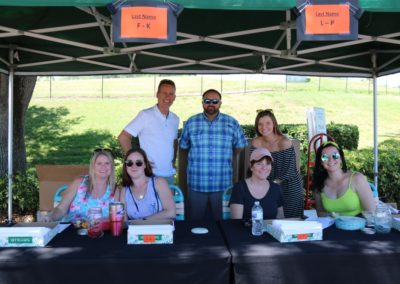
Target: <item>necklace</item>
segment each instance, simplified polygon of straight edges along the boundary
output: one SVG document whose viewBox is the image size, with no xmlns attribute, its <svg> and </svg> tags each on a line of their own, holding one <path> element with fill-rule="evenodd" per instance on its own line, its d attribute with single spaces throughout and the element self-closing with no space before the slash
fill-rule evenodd
<svg viewBox="0 0 400 284">
<path fill-rule="evenodd" d="M 134 184 L 132 185 L 136 187 L 138 192 L 136 194 L 137 197 L 135 197 L 139 200 L 143 200 L 147 192 L 147 188 L 148 180 L 146 180 L 142 185 L 141 183 L 140 188 L 136 183 L 136 185 Z M 142 193 L 140 193 L 141 189 L 144 189 L 144 192 Z M 131 188 L 130 189 L 131 191 Z"/>
</svg>

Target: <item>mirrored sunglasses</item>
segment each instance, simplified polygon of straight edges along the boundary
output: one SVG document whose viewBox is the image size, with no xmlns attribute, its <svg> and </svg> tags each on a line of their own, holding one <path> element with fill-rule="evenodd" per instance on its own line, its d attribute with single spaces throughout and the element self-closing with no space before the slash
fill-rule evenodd
<svg viewBox="0 0 400 284">
<path fill-rule="evenodd" d="M 142 160 L 138 160 L 134 161 L 130 160 L 127 160 L 123 163 L 125 163 L 127 167 L 131 167 L 135 164 L 137 167 L 141 167 L 144 163 Z"/>
<path fill-rule="evenodd" d="M 322 154 L 321 159 L 322 162 L 327 162 L 329 159 L 329 157 L 332 157 L 333 160 L 339 160 L 341 158 L 339 153 L 337 152 L 335 152 L 330 155 L 326 154 Z"/>
<path fill-rule="evenodd" d="M 217 104 L 221 101 L 218 99 L 204 99 L 203 102 L 205 104 Z"/>
</svg>

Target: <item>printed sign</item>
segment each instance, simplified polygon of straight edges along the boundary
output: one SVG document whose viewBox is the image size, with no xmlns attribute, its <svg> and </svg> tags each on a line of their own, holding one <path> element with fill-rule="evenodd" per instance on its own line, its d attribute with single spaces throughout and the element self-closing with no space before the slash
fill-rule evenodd
<svg viewBox="0 0 400 284">
<path fill-rule="evenodd" d="M 121 30 L 120 34 L 121 38 L 146 38 L 167 39 L 168 37 L 167 25 L 168 25 L 168 8 L 150 7 L 143 7 L 139 6 L 137 7 L 125 7 L 121 8 Z"/>
<path fill-rule="evenodd" d="M 346 5 L 310 5 L 306 6 L 305 11 L 306 28 L 305 31 L 306 34 L 350 34 L 350 9 L 349 5 L 345 4 Z"/>
<path fill-rule="evenodd" d="M 315 107 L 307 109 L 307 116 L 308 136 L 308 141 L 309 141 L 316 135 L 322 133 L 327 133 L 325 115 L 325 111 L 323 108 Z"/>
<path fill-rule="evenodd" d="M 296 22 L 297 32 L 297 41 L 328 41 L 332 40 L 336 41 L 341 40 L 356 40 L 358 37 L 358 20 L 361 16 L 363 11 L 358 7 L 358 0 L 297 0 L 297 6 L 294 10 L 297 16 Z"/>
<path fill-rule="evenodd" d="M 112 15 L 112 38 L 114 42 L 136 42 L 159 43 L 176 43 L 177 18 L 178 16 L 183 9 L 183 7 L 177 4 L 170 2 L 161 2 L 139 1 L 131 2 L 123 1 L 110 4 L 107 6 Z"/>
</svg>

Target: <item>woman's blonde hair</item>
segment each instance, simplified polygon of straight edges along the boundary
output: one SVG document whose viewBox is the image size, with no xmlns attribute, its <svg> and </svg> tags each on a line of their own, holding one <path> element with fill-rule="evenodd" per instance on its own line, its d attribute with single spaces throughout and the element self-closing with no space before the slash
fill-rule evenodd
<svg viewBox="0 0 400 284">
<path fill-rule="evenodd" d="M 89 170 L 88 191 L 91 193 L 95 185 L 94 183 L 95 179 L 95 172 L 94 167 L 95 169 L 95 163 L 98 157 L 102 155 L 108 158 L 109 161 L 111 165 L 111 173 L 108 179 L 108 183 L 113 193 L 114 193 L 116 187 L 115 166 L 114 159 L 110 151 L 106 150 L 96 150 L 93 154 L 93 155 L 90 161 Z"/>
</svg>

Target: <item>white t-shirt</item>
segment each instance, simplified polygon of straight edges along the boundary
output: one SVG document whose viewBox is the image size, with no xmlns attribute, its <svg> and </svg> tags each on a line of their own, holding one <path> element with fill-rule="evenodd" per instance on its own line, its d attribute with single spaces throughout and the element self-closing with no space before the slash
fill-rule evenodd
<svg viewBox="0 0 400 284">
<path fill-rule="evenodd" d="M 163 115 L 155 104 L 153 107 L 140 111 L 138 115 L 126 126 L 124 130 L 133 136 L 139 138 L 140 147 L 145 151 L 149 159 L 152 163 L 153 169 L 153 173 L 157 176 L 161 176 L 166 177 L 174 175 L 176 171 L 172 165 L 174 153 L 174 141 L 177 137 L 178 133 L 179 119 L 177 115 L 170 111 L 168 116 Z"/>
</svg>

